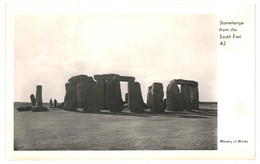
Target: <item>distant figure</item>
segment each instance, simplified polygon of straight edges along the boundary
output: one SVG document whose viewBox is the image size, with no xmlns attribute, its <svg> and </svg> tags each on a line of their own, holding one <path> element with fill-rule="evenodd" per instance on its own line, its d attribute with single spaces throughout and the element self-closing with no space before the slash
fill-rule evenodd
<svg viewBox="0 0 260 164">
<path fill-rule="evenodd" d="M 54 104 L 55 109 L 57 105 L 57 101 L 55 97 Z"/>
<path fill-rule="evenodd" d="M 51 98 L 49 102 L 50 104 L 50 108 L 53 108 L 53 103 Z"/>
</svg>

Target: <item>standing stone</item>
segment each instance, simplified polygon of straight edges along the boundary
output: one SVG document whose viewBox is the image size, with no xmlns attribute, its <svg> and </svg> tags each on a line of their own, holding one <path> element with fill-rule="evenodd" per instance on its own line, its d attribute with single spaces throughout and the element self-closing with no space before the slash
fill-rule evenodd
<svg viewBox="0 0 260 164">
<path fill-rule="evenodd" d="M 131 111 L 134 112 L 139 113 L 143 113 L 144 111 L 144 106 L 143 97 L 142 99 L 140 84 L 137 82 L 128 82 L 128 104 Z"/>
<path fill-rule="evenodd" d="M 78 105 L 77 104 L 77 83 L 66 83 L 65 86 L 66 90 L 66 94 L 64 100 L 64 109 L 69 111 L 73 111 L 76 110 Z"/>
<path fill-rule="evenodd" d="M 181 102 L 182 104 L 181 95 L 179 88 L 175 82 L 173 81 L 171 81 L 169 85 L 167 87 L 167 93 L 166 91 L 167 97 L 167 110 L 172 111 L 176 111 L 181 110 Z"/>
<path fill-rule="evenodd" d="M 186 110 L 191 110 L 192 108 L 192 104 L 191 91 L 191 87 L 188 85 L 182 85 L 181 88 L 181 92 L 184 102 L 184 106 Z"/>
<path fill-rule="evenodd" d="M 36 104 L 36 100 L 34 94 L 31 94 L 30 97 L 32 105 L 33 106 L 37 105 Z"/>
<path fill-rule="evenodd" d="M 121 112 L 123 108 L 123 104 L 121 94 L 121 90 L 119 81 L 115 81 L 109 80 L 107 81 L 106 98 L 106 108 L 112 112 Z"/>
<path fill-rule="evenodd" d="M 193 98 L 193 102 L 192 102 L 194 110 L 195 109 L 199 109 L 199 94 L 198 87 L 192 87 Z"/>
<path fill-rule="evenodd" d="M 99 101 L 98 90 L 96 82 L 87 82 L 89 83 L 84 83 L 83 85 L 84 91 L 84 95 L 83 108 L 84 112 L 98 112 L 100 111 L 99 106 L 100 108 L 99 103 Z"/>
<path fill-rule="evenodd" d="M 41 85 L 37 85 L 36 88 L 36 106 L 38 107 L 42 107 L 43 106 L 42 99 L 42 86 Z"/>
<path fill-rule="evenodd" d="M 97 80 L 98 98 L 99 96 L 99 105 L 101 110 L 105 110 L 106 108 L 106 81 L 104 80 Z"/>
<path fill-rule="evenodd" d="M 84 84 L 86 83 L 77 83 L 77 107 L 79 108 L 83 108 L 84 98 Z"/>
<path fill-rule="evenodd" d="M 151 109 L 152 93 L 152 86 L 150 86 L 148 87 L 147 100 L 147 108 L 150 109 Z"/>
<path fill-rule="evenodd" d="M 163 91 L 163 87 L 162 83 L 153 83 L 151 90 L 151 112 L 156 113 L 162 113 L 164 112 L 163 99 L 164 95 Z"/>
</svg>

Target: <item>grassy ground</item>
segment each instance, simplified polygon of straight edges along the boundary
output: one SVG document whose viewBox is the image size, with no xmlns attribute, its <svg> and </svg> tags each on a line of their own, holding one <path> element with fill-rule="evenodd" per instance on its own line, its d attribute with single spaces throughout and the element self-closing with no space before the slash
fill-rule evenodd
<svg viewBox="0 0 260 164">
<path fill-rule="evenodd" d="M 152 113 L 136 114 L 132 113 L 126 110 L 121 113 L 112 113 L 105 111 L 96 114 L 92 113 L 70 112 L 59 109 L 51 109 L 47 112 L 18 112 L 14 109 L 14 150 L 217 150 L 217 108 L 216 104 L 200 104 L 201 110 L 176 112 L 168 112 L 165 114 L 150 114 Z M 25 105 L 24 103 L 15 103 L 14 107 Z"/>
</svg>

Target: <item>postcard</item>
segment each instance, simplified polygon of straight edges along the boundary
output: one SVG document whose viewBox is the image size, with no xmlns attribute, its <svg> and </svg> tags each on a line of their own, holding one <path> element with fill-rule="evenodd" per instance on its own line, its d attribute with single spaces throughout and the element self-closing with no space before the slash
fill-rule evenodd
<svg viewBox="0 0 260 164">
<path fill-rule="evenodd" d="M 214 5 L 210 4 L 179 4 L 168 2 L 145 1 L 124 3 L 118 2 L 99 2 L 52 4 L 6 4 L 6 112 L 6 149 L 7 159 L 14 160 L 73 160 L 147 159 L 255 159 L 255 4 Z"/>
</svg>

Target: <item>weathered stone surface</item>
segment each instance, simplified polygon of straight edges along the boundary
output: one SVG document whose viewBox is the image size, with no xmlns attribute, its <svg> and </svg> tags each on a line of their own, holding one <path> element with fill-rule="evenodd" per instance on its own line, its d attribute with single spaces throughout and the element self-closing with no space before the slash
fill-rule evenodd
<svg viewBox="0 0 260 164">
<path fill-rule="evenodd" d="M 112 79 L 116 76 L 120 76 L 117 74 L 103 74 L 101 75 L 94 75 L 94 79 L 97 80 L 114 80 Z"/>
<path fill-rule="evenodd" d="M 34 106 L 36 107 L 32 107 L 32 111 L 35 112 L 43 112 L 48 111 L 48 108 L 46 107 L 38 106 Z"/>
<path fill-rule="evenodd" d="M 106 110 L 106 81 L 104 80 L 97 80 L 98 98 L 99 96 L 99 105 L 101 110 Z"/>
<path fill-rule="evenodd" d="M 173 81 L 171 81 L 169 85 L 168 84 L 166 93 L 167 101 L 167 110 L 172 111 L 177 111 L 182 109 L 182 105 L 181 105 L 183 102 L 181 98 L 181 94 L 179 88 L 175 82 Z"/>
<path fill-rule="evenodd" d="M 99 107 L 99 103 L 98 90 L 96 82 L 89 82 L 91 83 L 86 83 L 83 85 L 84 89 L 84 95 L 83 108 L 84 112 L 98 112 L 100 111 Z"/>
<path fill-rule="evenodd" d="M 145 108 L 141 92 L 140 84 L 137 82 L 128 82 L 128 104 L 131 111 L 134 112 L 138 113 L 142 113 L 144 112 L 144 108 Z"/>
<path fill-rule="evenodd" d="M 193 87 L 191 88 L 192 92 L 192 99 L 191 100 L 192 104 L 191 104 L 193 109 L 199 109 L 199 96 L 198 87 Z"/>
<path fill-rule="evenodd" d="M 191 106 L 192 102 L 191 95 L 192 90 L 191 92 L 191 87 L 188 85 L 181 85 L 181 94 L 183 98 L 184 102 L 184 108 L 187 110 L 191 110 L 192 108 L 192 104 Z"/>
<path fill-rule="evenodd" d="M 65 86 L 66 90 L 66 94 L 64 100 L 64 109 L 69 111 L 73 111 L 77 109 L 77 83 L 66 83 Z"/>
<path fill-rule="evenodd" d="M 147 108 L 150 109 L 151 109 L 152 93 L 152 86 L 150 86 L 148 87 L 147 100 Z"/>
<path fill-rule="evenodd" d="M 156 113 L 162 113 L 166 111 L 164 111 L 163 100 L 164 95 L 163 91 L 163 87 L 162 83 L 153 83 L 151 90 L 151 95 L 152 93 L 151 100 L 151 112 Z"/>
<path fill-rule="evenodd" d="M 123 104 L 122 100 L 120 84 L 119 81 L 108 80 L 107 82 L 106 97 L 106 105 L 107 109 L 111 111 L 112 112 L 121 112 L 123 108 Z"/>
<path fill-rule="evenodd" d="M 84 90 L 85 88 L 84 87 L 85 83 L 77 83 L 77 107 L 79 108 L 83 108 L 84 94 L 85 91 Z"/>
<path fill-rule="evenodd" d="M 32 107 L 30 106 L 21 106 L 15 109 L 18 111 L 31 111 L 32 109 Z"/>
<path fill-rule="evenodd" d="M 184 85 L 190 85 L 190 86 L 194 87 L 198 86 L 198 82 L 190 80 L 176 79 L 172 80 L 173 83 Z"/>
<path fill-rule="evenodd" d="M 135 77 L 127 76 L 115 76 L 113 79 L 113 80 L 120 81 L 133 82 L 135 81 Z"/>
<path fill-rule="evenodd" d="M 88 77 L 87 75 L 76 75 L 78 76 L 74 76 L 69 79 L 69 82 L 72 83 L 83 83 L 90 82 L 94 81 L 92 77 Z"/>
<path fill-rule="evenodd" d="M 36 88 L 36 106 L 41 107 L 42 107 L 42 86 L 41 85 L 37 85 Z"/>
<path fill-rule="evenodd" d="M 30 98 L 31 101 L 33 107 L 34 106 L 36 105 L 36 99 L 33 93 L 32 95 L 31 93 Z"/>
</svg>

